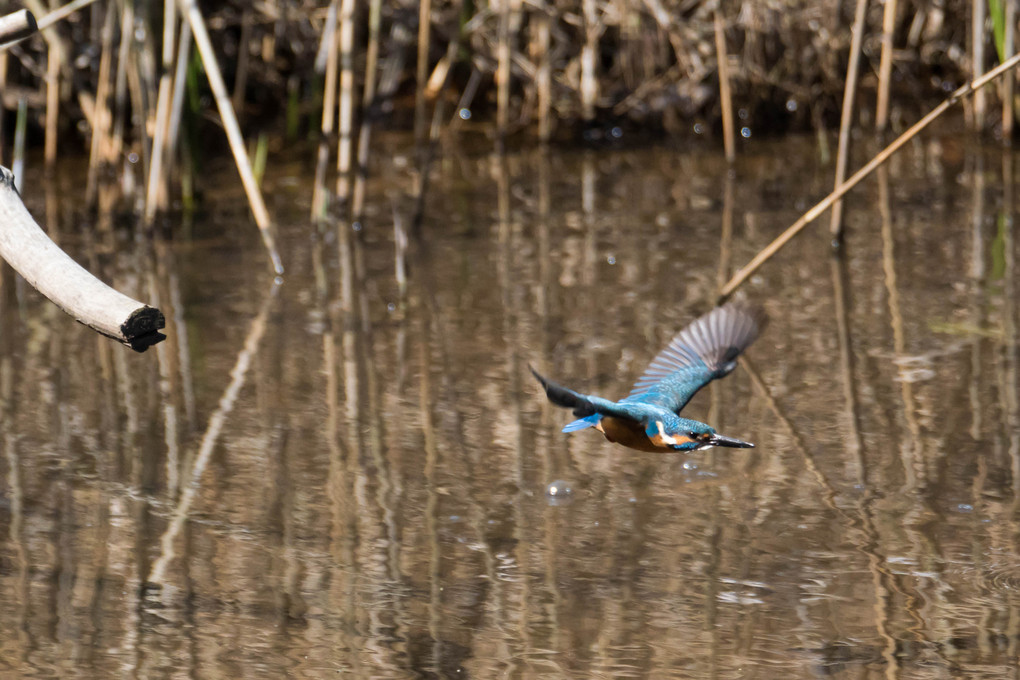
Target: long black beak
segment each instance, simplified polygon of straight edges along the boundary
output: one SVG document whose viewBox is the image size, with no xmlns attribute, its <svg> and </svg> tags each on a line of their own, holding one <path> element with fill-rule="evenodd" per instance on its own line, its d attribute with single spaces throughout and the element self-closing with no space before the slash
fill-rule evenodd
<svg viewBox="0 0 1020 680">
<path fill-rule="evenodd" d="M 713 434 L 707 441 L 708 445 L 735 448 L 753 448 L 756 446 L 753 443 L 747 442 L 717 434 Z"/>
</svg>

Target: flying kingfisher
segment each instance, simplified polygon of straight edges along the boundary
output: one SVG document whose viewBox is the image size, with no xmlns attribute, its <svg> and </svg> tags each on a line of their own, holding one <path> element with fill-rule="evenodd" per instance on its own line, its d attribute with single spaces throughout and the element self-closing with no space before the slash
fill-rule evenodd
<svg viewBox="0 0 1020 680">
<path fill-rule="evenodd" d="M 717 446 L 753 449 L 754 444 L 721 435 L 707 424 L 681 417 L 679 413 L 698 390 L 713 380 L 727 375 L 736 367 L 737 357 L 755 340 L 767 321 L 762 309 L 735 302 L 712 310 L 680 331 L 651 363 L 627 397 L 617 402 L 591 395 L 584 395 L 547 380 L 532 368 L 532 372 L 544 388 L 549 399 L 555 405 L 572 409 L 578 419 L 563 428 L 563 432 L 573 432 L 594 426 L 610 441 L 645 452 L 691 451 Z"/>
</svg>

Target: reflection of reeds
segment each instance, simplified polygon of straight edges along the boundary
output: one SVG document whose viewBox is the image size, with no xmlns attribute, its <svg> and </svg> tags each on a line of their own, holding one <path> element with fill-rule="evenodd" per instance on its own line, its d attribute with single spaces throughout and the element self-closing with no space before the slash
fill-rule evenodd
<svg viewBox="0 0 1020 680">
<path fill-rule="evenodd" d="M 879 197 L 878 204 L 881 221 L 882 260 L 890 322 L 893 336 L 894 365 L 906 358 L 906 336 L 897 280 L 895 246 L 890 201 L 888 169 L 884 167 L 879 169 L 878 176 Z M 901 366 L 895 369 L 899 380 L 904 415 L 909 434 L 901 445 L 901 456 L 907 488 L 911 490 L 918 485 L 925 485 L 925 462 L 923 456 L 921 434 L 912 382 L 904 373 L 905 369 Z"/>
<path fill-rule="evenodd" d="M 278 285 L 274 282 L 250 328 L 231 374 L 231 379 L 222 395 L 217 408 L 210 417 L 196 454 L 192 458 L 186 479 L 182 485 L 182 490 L 174 509 L 172 518 L 161 539 L 161 553 L 150 569 L 147 579 L 149 583 L 160 585 L 165 582 L 166 571 L 175 554 L 174 544 L 188 518 L 192 504 L 201 486 L 201 479 L 210 458 L 218 442 L 224 426 L 246 381 L 248 372 L 257 353 L 261 339 L 265 332 L 270 309 L 279 289 Z"/>
<path fill-rule="evenodd" d="M 946 99 L 896 139 L 835 190 L 805 213 L 779 236 L 763 249 L 746 265 L 733 276 L 720 293 L 720 302 L 728 297 L 761 266 L 810 223 L 816 219 L 845 194 L 887 161 L 897 151 L 953 105 L 965 97 L 978 91 L 1020 63 L 1020 55 L 1016 55 L 987 73 L 957 89 Z"/>
</svg>

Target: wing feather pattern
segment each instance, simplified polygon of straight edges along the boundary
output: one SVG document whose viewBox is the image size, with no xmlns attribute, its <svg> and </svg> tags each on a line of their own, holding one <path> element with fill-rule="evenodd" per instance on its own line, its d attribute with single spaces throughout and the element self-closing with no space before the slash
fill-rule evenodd
<svg viewBox="0 0 1020 680">
<path fill-rule="evenodd" d="M 699 389 L 713 380 L 724 376 L 735 368 L 737 358 L 758 336 L 767 321 L 762 309 L 733 301 L 725 306 L 715 308 L 680 331 L 652 361 L 623 402 L 641 402 L 657 404 L 678 413 Z"/>
</svg>

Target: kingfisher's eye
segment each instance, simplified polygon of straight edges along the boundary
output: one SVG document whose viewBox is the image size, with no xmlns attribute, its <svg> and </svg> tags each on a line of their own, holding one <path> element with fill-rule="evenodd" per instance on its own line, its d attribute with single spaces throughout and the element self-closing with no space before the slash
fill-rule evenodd
<svg viewBox="0 0 1020 680">
<path fill-rule="evenodd" d="M 698 439 L 698 435 L 697 433 L 693 431 L 688 431 L 687 436 L 691 439 Z"/>
</svg>

